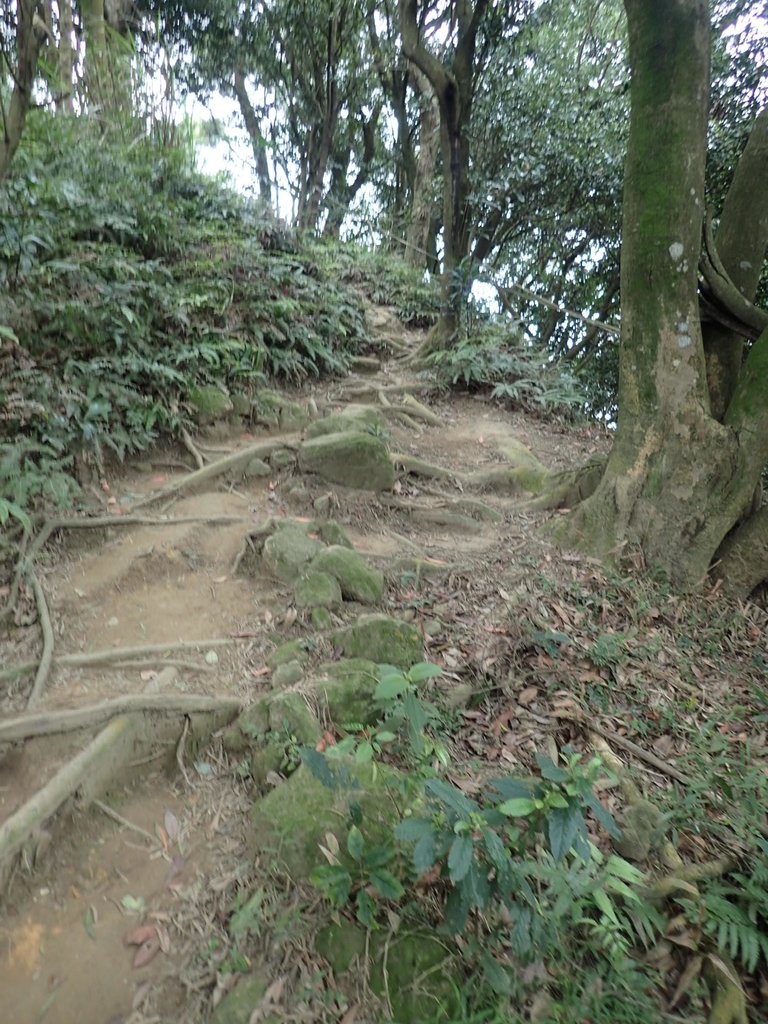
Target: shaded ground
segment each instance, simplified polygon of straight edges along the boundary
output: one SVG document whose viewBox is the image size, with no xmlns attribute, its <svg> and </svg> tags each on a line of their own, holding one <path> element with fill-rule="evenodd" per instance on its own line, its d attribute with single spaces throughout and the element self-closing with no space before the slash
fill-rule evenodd
<svg viewBox="0 0 768 1024">
<path fill-rule="evenodd" d="M 632 736 L 660 760 L 661 771 L 638 760 L 650 787 L 670 791 L 663 765 L 701 756 L 698 741 L 714 722 L 725 746 L 764 766 L 766 739 L 754 713 L 754 688 L 765 681 L 764 616 L 756 609 L 717 608 L 717 595 L 683 602 L 604 574 L 598 566 L 574 556 L 556 557 L 535 531 L 542 518 L 517 497 L 485 494 L 481 498 L 495 514 L 458 527 L 419 520 L 383 498 L 301 477 L 293 467 L 261 479 L 213 483 L 150 514 L 200 518 L 200 522 L 66 532 L 50 545 L 38 568 L 54 625 L 56 655 L 187 641 L 199 648 L 128 658 L 132 665 L 55 666 L 39 707 L 56 711 L 154 690 L 160 673 L 164 693 L 232 696 L 246 705 L 270 686 L 264 657 L 282 640 L 314 633 L 305 614 L 295 608 L 291 589 L 262 573 L 232 573 L 246 534 L 266 517 L 308 519 L 321 498 L 362 555 L 388 572 L 387 608 L 422 628 L 428 658 L 444 668 L 443 692 L 470 685 L 477 696 L 461 716 L 452 740 L 457 779 L 469 791 L 489 765 L 529 771 L 533 752 L 584 737 L 578 714 L 606 721 L 614 737 Z M 268 1003 L 285 1020 L 357 1020 L 354 994 L 337 992 L 296 916 L 312 917 L 312 897 L 294 892 L 273 862 L 249 860 L 243 845 L 250 786 L 215 738 L 206 749 L 168 739 L 111 786 L 104 802 L 124 819 L 118 824 L 94 806 L 48 826 L 8 879 L 0 928 L 0 980 L 4 1019 L 20 1022 L 103 1024 L 203 1020 L 243 969 L 225 924 L 238 900 L 257 879 L 264 892 L 258 924 L 247 930 L 249 957 L 260 951 L 272 981 Z M 603 433 L 509 413 L 478 397 L 424 398 L 441 425 L 389 426 L 389 448 L 462 472 L 505 461 L 505 445 L 520 441 L 549 468 L 566 468 L 607 449 Z M 7 746 L 0 762 L 0 826 L 85 742 L 76 732 Z M 135 500 L 184 477 L 186 469 L 142 463 L 114 476 L 102 497 L 106 514 L 129 510 Z M 456 483 L 400 475 L 394 498 L 439 511 L 465 495 Z M 3 662 L 8 667 L 40 656 L 32 594 L 24 594 L 18 621 L 3 643 Z M 360 375 L 306 393 L 322 408 L 332 407 L 360 386 L 387 386 L 402 377 L 386 362 L 374 376 Z M 447 567 L 429 582 L 389 571 L 396 558 L 415 551 Z M 23 711 L 31 677 L 7 679 L 1 702 L 5 717 Z M 131 966 L 142 945 L 126 946 L 125 937 L 146 921 L 157 927 L 146 965 Z M 386 312 L 376 311 L 374 329 L 380 343 L 408 337 Z M 262 435 L 237 431 L 198 443 L 233 451 Z M 681 835 L 682 850 L 697 860 L 713 849 L 693 828 Z"/>
</svg>

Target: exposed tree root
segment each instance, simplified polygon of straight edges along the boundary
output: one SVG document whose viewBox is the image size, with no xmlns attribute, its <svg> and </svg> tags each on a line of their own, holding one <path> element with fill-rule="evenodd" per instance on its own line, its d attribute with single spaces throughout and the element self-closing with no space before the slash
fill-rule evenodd
<svg viewBox="0 0 768 1024">
<path fill-rule="evenodd" d="M 768 507 L 763 507 L 751 515 L 731 533 L 722 544 L 717 555 L 718 560 L 712 571 L 713 577 L 723 580 L 724 590 L 732 597 L 746 599 L 768 576 Z"/>
<path fill-rule="evenodd" d="M 364 372 L 377 372 L 381 370 L 381 361 L 379 358 L 367 356 L 353 356 L 350 361 L 350 366 L 353 371 Z"/>
<path fill-rule="evenodd" d="M 205 460 L 202 454 L 193 441 L 186 429 L 182 427 L 180 433 L 181 438 L 185 448 L 189 451 L 193 458 L 198 469 L 203 469 L 205 465 Z"/>
<path fill-rule="evenodd" d="M 549 476 L 545 469 L 534 464 L 517 465 L 513 464 L 503 464 L 480 469 L 466 475 L 463 479 L 468 486 L 480 491 L 487 491 L 499 494 L 515 496 L 527 493 L 539 494 Z"/>
<path fill-rule="evenodd" d="M 241 472 L 255 458 L 266 458 L 280 448 L 295 450 L 299 440 L 297 434 L 292 436 L 258 443 L 232 453 L 197 470 L 181 480 L 132 504 L 130 509 L 135 510 L 157 502 L 179 497 L 183 494 L 191 493 L 199 487 L 225 474 Z"/>
<path fill-rule="evenodd" d="M 220 713 L 236 715 L 241 707 L 241 702 L 235 698 L 222 698 L 199 695 L 167 694 L 145 694 L 121 696 L 99 704 L 74 709 L 29 713 L 0 721 L 0 742 L 12 742 L 40 736 L 60 734 L 98 726 L 120 715 L 151 714 L 182 715 Z"/>
<path fill-rule="evenodd" d="M 240 641 L 238 637 L 230 637 L 188 641 L 180 641 L 163 644 L 151 644 L 132 647 L 115 648 L 80 654 L 66 654 L 53 657 L 53 664 L 57 666 L 82 667 L 111 664 L 155 654 L 161 656 L 168 651 L 191 650 L 232 645 Z M 0 671 L 0 681 L 12 679 L 25 674 L 37 668 L 38 662 L 31 661 Z"/>
<path fill-rule="evenodd" d="M 471 517 L 447 508 L 432 507 L 390 495 L 384 494 L 381 497 L 381 502 L 391 508 L 406 512 L 414 521 L 445 526 L 471 533 L 482 533 L 482 527 L 476 520 Z M 444 499 L 442 505 L 452 504 L 449 499 Z"/>
<path fill-rule="evenodd" d="M 417 457 L 395 452 L 391 457 L 396 469 L 403 469 L 408 473 L 433 479 L 444 480 L 462 480 L 466 478 L 466 474 L 430 463 Z"/>
<path fill-rule="evenodd" d="M 53 660 L 54 648 L 54 635 L 47 603 L 45 596 L 37 576 L 30 570 L 27 575 L 33 591 L 43 638 L 43 651 L 37 670 L 34 682 L 27 699 L 27 709 L 32 708 L 39 700 L 43 692 L 49 676 Z"/>
<path fill-rule="evenodd" d="M 606 461 L 606 457 L 599 457 L 589 461 L 576 469 L 549 474 L 541 494 L 529 502 L 527 507 L 532 509 L 547 510 L 573 507 L 588 498 L 596 489 L 604 472 Z"/>
</svg>

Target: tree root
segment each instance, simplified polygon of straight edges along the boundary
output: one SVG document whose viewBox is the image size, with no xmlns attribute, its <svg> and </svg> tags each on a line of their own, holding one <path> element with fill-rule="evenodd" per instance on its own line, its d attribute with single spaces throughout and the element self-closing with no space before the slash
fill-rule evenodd
<svg viewBox="0 0 768 1024">
<path fill-rule="evenodd" d="M 43 638 L 43 650 L 32 687 L 27 699 L 27 709 L 32 708 L 39 700 L 43 692 L 49 676 L 53 661 L 54 647 L 54 635 L 47 603 L 43 590 L 35 573 L 31 569 L 28 573 L 28 578 L 33 591 Z"/>
<path fill-rule="evenodd" d="M 414 521 L 434 524 L 453 528 L 472 533 L 482 533 L 482 526 L 474 519 L 469 516 L 448 509 L 424 505 L 383 493 L 380 497 L 381 502 L 388 507 L 406 512 Z M 443 501 L 443 505 L 453 504 L 449 499 Z"/>
<path fill-rule="evenodd" d="M 717 579 L 723 580 L 723 589 L 732 597 L 746 599 L 768 576 L 768 507 L 763 507 L 751 515 L 728 536 L 721 546 L 716 556 L 718 560 L 712 570 L 712 575 Z"/>
<path fill-rule="evenodd" d="M 603 475 L 607 458 L 599 457 L 589 461 L 576 469 L 550 474 L 546 480 L 541 494 L 528 503 L 527 508 L 534 510 L 551 510 L 565 508 L 571 508 L 585 500 L 595 491 Z"/>
<path fill-rule="evenodd" d="M 180 433 L 181 438 L 185 448 L 189 451 L 193 458 L 198 469 L 203 469 L 206 463 L 204 458 L 200 451 L 195 444 L 186 429 L 182 427 Z"/>
<path fill-rule="evenodd" d="M 733 965 L 721 956 L 714 956 L 710 954 L 706 959 L 704 967 L 704 976 L 709 986 L 712 999 L 707 1024 L 748 1024 L 745 996 Z"/>
<path fill-rule="evenodd" d="M 430 463 L 417 457 L 395 452 L 391 457 L 396 469 L 403 469 L 406 473 L 438 480 L 466 480 L 466 474 Z"/>
<path fill-rule="evenodd" d="M 150 644 L 133 647 L 116 648 L 80 654 L 66 654 L 52 657 L 54 666 L 83 667 L 111 664 L 155 654 L 160 655 L 170 651 L 189 650 L 226 646 L 238 643 L 240 638 L 230 637 L 201 640 L 172 642 L 165 644 Z M 0 682 L 12 679 L 36 669 L 38 665 L 37 661 L 30 661 L 0 671 Z"/>
<path fill-rule="evenodd" d="M 379 358 L 367 356 L 353 356 L 350 361 L 350 367 L 353 371 L 364 372 L 377 372 L 381 370 L 381 361 Z"/>
<path fill-rule="evenodd" d="M 118 716 L 142 714 L 163 714 L 180 715 L 220 713 L 236 715 L 241 707 L 241 702 L 235 698 L 220 698 L 201 695 L 161 694 L 126 695 L 98 704 L 74 709 L 29 713 L 3 720 L 0 724 L 0 742 L 12 742 L 41 736 L 61 734 L 101 725 Z"/>
<path fill-rule="evenodd" d="M 207 484 L 225 474 L 241 472 L 255 458 L 266 458 L 280 448 L 295 450 L 299 439 L 295 434 L 288 437 L 259 443 L 237 451 L 213 462 L 190 474 L 181 480 L 132 504 L 130 509 L 135 510 L 157 502 L 175 498 L 193 491 L 202 485 Z"/>
</svg>

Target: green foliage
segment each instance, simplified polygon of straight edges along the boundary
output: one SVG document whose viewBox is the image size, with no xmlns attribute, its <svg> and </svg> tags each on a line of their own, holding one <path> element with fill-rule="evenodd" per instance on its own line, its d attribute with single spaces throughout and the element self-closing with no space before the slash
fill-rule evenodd
<svg viewBox="0 0 768 1024">
<path fill-rule="evenodd" d="M 341 246 L 317 245 L 313 251 L 321 264 L 334 269 L 346 283 L 360 288 L 369 300 L 375 304 L 393 307 L 402 322 L 412 328 L 430 328 L 437 320 L 440 310 L 440 289 L 437 279 L 426 280 L 423 272 L 408 266 L 400 256 L 384 249 L 371 250 L 351 243 Z"/>
<path fill-rule="evenodd" d="M 398 912 L 423 923 L 438 920 L 445 931 L 461 935 L 468 971 L 499 995 L 511 995 L 517 983 L 509 964 L 558 959 L 565 948 L 600 958 L 617 987 L 636 985 L 631 953 L 638 943 L 651 947 L 664 924 L 660 914 L 642 897 L 643 874 L 621 857 L 603 854 L 589 837 L 587 817 L 613 836 L 618 834 L 613 821 L 594 794 L 595 783 L 605 773 L 599 757 L 583 764 L 580 755 L 565 748 L 558 764 L 545 755 L 538 755 L 539 777 L 528 779 L 505 777 L 488 780 L 472 797 L 439 775 L 449 756 L 439 753 L 440 714 L 435 706 L 426 703 L 417 688 L 440 671 L 423 663 L 404 673 L 382 665 L 374 702 L 380 718 L 365 734 L 359 726 L 328 756 L 305 750 L 303 760 L 320 781 L 334 788 L 340 784 L 341 754 L 365 760 L 395 755 L 420 778 L 420 792 L 394 831 L 393 841 L 368 847 L 361 816 L 353 814 L 345 850 L 322 848 L 327 864 L 317 868 L 310 880 L 337 909 L 353 903 L 358 921 L 369 927 L 376 926 L 379 900 L 400 901 Z M 430 901 L 418 899 L 426 880 Z"/>
<path fill-rule="evenodd" d="M 67 505 L 77 490 L 75 464 L 92 464 L 102 475 L 107 457 L 121 459 L 177 432 L 189 419 L 186 397 L 202 384 L 245 393 L 269 377 L 291 380 L 345 370 L 347 355 L 365 336 L 359 300 L 327 278 L 313 260 L 285 244 L 275 246 L 275 226 L 255 207 L 193 171 L 184 152 L 157 148 L 140 137 L 128 145 L 85 120 L 52 119 L 42 114 L 33 120 L 9 179 L 0 186 L 0 325 L 0 396 L 4 411 L 0 427 L 0 498 L 5 518 L 43 502 Z"/>
<path fill-rule="evenodd" d="M 502 324 L 486 324 L 455 345 L 435 352 L 429 358 L 429 363 L 436 373 L 438 382 L 444 385 L 462 384 L 471 388 L 490 388 L 492 397 L 532 411 L 561 411 L 578 408 L 584 405 L 584 397 L 572 375 L 559 364 L 552 363 L 542 351 L 528 344 Z"/>
</svg>

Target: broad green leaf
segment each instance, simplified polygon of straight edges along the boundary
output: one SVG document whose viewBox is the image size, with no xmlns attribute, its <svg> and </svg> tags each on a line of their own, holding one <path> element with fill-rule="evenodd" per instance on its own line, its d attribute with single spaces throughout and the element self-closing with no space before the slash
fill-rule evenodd
<svg viewBox="0 0 768 1024">
<path fill-rule="evenodd" d="M 436 678 L 442 674 L 442 670 L 437 666 L 431 663 L 424 662 L 413 666 L 408 673 L 408 677 L 411 682 L 417 685 L 431 678 Z"/>
<path fill-rule="evenodd" d="M 417 841 L 426 835 L 431 835 L 433 830 L 433 826 L 431 821 L 427 819 L 413 818 L 405 818 L 396 827 L 394 832 L 396 839 L 408 842 Z"/>
<path fill-rule="evenodd" d="M 385 869 L 378 869 L 370 873 L 370 882 L 384 899 L 398 900 L 403 896 L 404 892 L 403 886 L 393 873 Z"/>
<path fill-rule="evenodd" d="M 389 701 L 398 698 L 408 691 L 410 685 L 407 679 L 401 674 L 383 677 L 377 686 L 374 695 L 374 699 L 378 701 Z"/>
<path fill-rule="evenodd" d="M 555 861 L 561 861 L 571 849 L 579 829 L 583 824 L 583 816 L 577 807 L 569 807 L 564 808 L 556 808 L 548 814 L 546 824 L 550 850 Z"/>
<path fill-rule="evenodd" d="M 350 855 L 354 861 L 359 862 L 362 857 L 365 844 L 363 836 L 357 825 L 352 825 L 349 831 L 347 841 L 347 848 Z"/>
<path fill-rule="evenodd" d="M 370 741 L 363 741 L 358 747 L 355 753 L 355 762 L 361 764 L 366 763 L 372 760 L 374 751 Z"/>
<path fill-rule="evenodd" d="M 459 836 L 451 845 L 448 858 L 448 868 L 451 881 L 455 884 L 461 881 L 466 875 L 473 860 L 474 846 L 472 839 L 467 836 Z"/>
<path fill-rule="evenodd" d="M 498 810 L 503 814 L 510 817 L 526 817 L 533 813 L 538 809 L 535 801 L 528 797 L 520 797 L 507 800 L 498 806 Z"/>
</svg>

